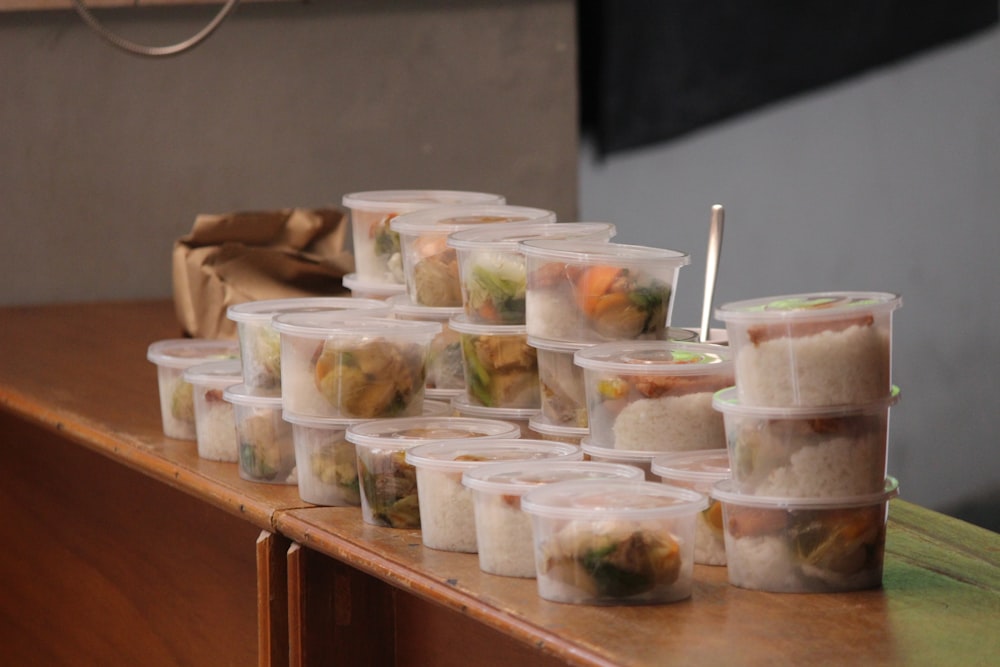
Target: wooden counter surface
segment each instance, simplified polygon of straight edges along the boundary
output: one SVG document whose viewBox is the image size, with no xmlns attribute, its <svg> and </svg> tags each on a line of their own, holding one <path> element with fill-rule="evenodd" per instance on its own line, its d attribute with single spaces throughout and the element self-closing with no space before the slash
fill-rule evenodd
<svg viewBox="0 0 1000 667">
<path fill-rule="evenodd" d="M 298 548 L 388 586 L 384 599 L 413 598 L 510 639 L 538 664 L 609 665 L 795 665 L 810 664 L 893 665 L 1000 665 L 1000 536 L 898 499 L 891 502 L 883 589 L 853 593 L 817 595 L 771 594 L 743 590 L 727 585 L 725 569 L 696 565 L 694 594 L 690 600 L 663 606 L 599 607 L 554 604 L 537 597 L 534 581 L 482 574 L 475 555 L 435 551 L 422 546 L 419 532 L 364 525 L 358 509 L 312 507 L 300 501 L 295 488 L 252 484 L 239 479 L 234 465 L 199 460 L 193 443 L 170 440 L 161 433 L 155 366 L 145 359 L 149 343 L 179 334 L 169 302 L 131 302 L 0 308 L 0 410 L 5 423 L 15 420 L 48 432 L 157 481 L 261 529 L 272 530 L 294 543 L 289 560 L 299 568 Z M 394 663 L 405 664 L 406 646 L 395 646 Z M 8 429 L 16 436 L 23 428 Z"/>
</svg>

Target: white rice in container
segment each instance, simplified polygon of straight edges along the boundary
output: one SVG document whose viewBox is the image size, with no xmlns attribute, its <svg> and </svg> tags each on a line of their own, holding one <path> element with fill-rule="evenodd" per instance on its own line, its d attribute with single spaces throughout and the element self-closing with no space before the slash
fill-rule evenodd
<svg viewBox="0 0 1000 667">
<path fill-rule="evenodd" d="M 197 445 L 199 457 L 213 461 L 236 462 L 240 459 L 233 405 L 224 399 L 224 390 L 228 387 L 239 384 L 242 379 L 241 362 L 237 360 L 226 360 L 199 364 L 186 369 L 183 376 L 193 387 L 194 412 L 196 417 Z"/>
<path fill-rule="evenodd" d="M 516 438 L 507 440 L 466 439 L 427 443 L 407 450 L 405 460 L 416 468 L 418 490 L 420 498 L 420 519 L 423 545 L 440 550 L 473 553 L 477 551 L 475 516 L 471 491 L 462 484 L 462 476 L 465 471 L 491 462 L 548 459 L 582 460 L 583 454 L 579 447 L 547 441 Z"/>
</svg>

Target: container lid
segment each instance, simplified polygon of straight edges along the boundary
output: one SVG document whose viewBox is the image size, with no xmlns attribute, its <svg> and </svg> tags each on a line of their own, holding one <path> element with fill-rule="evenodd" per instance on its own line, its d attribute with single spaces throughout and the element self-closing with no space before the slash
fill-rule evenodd
<svg viewBox="0 0 1000 667">
<path fill-rule="evenodd" d="M 374 299 L 345 297 L 311 297 L 258 300 L 229 306 L 227 310 L 227 318 L 237 322 L 270 322 L 273 316 L 288 312 L 300 312 L 333 311 L 338 312 L 365 311 L 365 315 L 377 317 L 387 315 L 391 309 L 384 302 Z"/>
<path fill-rule="evenodd" d="M 731 350 L 716 345 L 671 341 L 645 341 L 619 340 L 599 344 L 576 352 L 574 356 L 574 363 L 582 368 L 628 375 L 702 375 L 732 372 Z"/>
<path fill-rule="evenodd" d="M 898 495 L 898 481 L 889 475 L 881 492 L 853 496 L 829 497 L 782 497 L 751 495 L 737 492 L 734 479 L 721 480 L 712 487 L 711 496 L 722 502 L 742 506 L 775 509 L 841 509 L 873 506 L 885 502 Z"/>
<path fill-rule="evenodd" d="M 496 462 L 464 470 L 462 481 L 465 486 L 478 490 L 507 495 L 520 495 L 540 485 L 578 479 L 623 479 L 644 480 L 644 472 L 638 467 L 623 464 L 602 462 L 555 459 L 544 459 L 507 462 Z"/>
<path fill-rule="evenodd" d="M 709 499 L 704 495 L 692 490 L 661 483 L 631 480 L 581 479 L 538 486 L 522 497 L 522 509 L 529 513 L 553 518 L 630 520 L 653 519 L 694 514 L 708 507 Z"/>
<path fill-rule="evenodd" d="M 370 210 L 391 213 L 402 213 L 434 206 L 468 204 L 504 204 L 505 196 L 489 193 L 447 190 L 381 190 L 350 193 L 343 196 L 342 204 L 348 208 Z"/>
<path fill-rule="evenodd" d="M 406 293 L 389 297 L 386 302 L 391 308 L 394 315 L 401 316 L 410 319 L 446 322 L 451 318 L 463 312 L 463 306 L 449 307 L 432 307 L 415 304 Z"/>
<path fill-rule="evenodd" d="M 353 292 L 367 292 L 384 296 L 390 296 L 405 293 L 407 286 L 403 283 L 373 282 L 367 282 L 362 279 L 355 273 L 352 273 L 342 276 L 342 285 Z"/>
<path fill-rule="evenodd" d="M 552 210 L 529 207 L 487 203 L 479 204 L 439 206 L 431 208 L 425 208 L 398 216 L 389 221 L 390 229 L 402 234 L 425 234 L 429 232 L 447 234 L 486 224 L 504 223 L 541 222 L 555 223 L 556 215 Z"/>
<path fill-rule="evenodd" d="M 354 339 L 360 337 L 370 337 L 415 340 L 419 341 L 430 340 L 442 331 L 441 323 L 410 320 L 400 320 L 372 317 L 361 317 L 356 313 L 347 317 L 342 313 L 331 311 L 293 312 L 275 316 L 273 320 L 273 327 L 280 332 L 305 337 Z"/>
<path fill-rule="evenodd" d="M 239 341 L 224 339 L 184 338 L 159 340 L 153 343 L 147 348 L 147 359 L 158 365 L 174 368 L 185 368 L 212 360 L 239 359 Z"/>
<path fill-rule="evenodd" d="M 408 447 L 427 442 L 451 439 L 486 438 L 516 439 L 520 433 L 519 427 L 515 424 L 498 420 L 466 417 L 449 417 L 421 416 L 370 420 L 350 425 L 345 436 L 348 441 L 362 445 L 384 446 L 386 445 Z"/>
<path fill-rule="evenodd" d="M 467 394 L 463 391 L 451 399 L 451 404 L 454 409 L 464 416 L 469 416 L 503 420 L 511 420 L 524 421 L 529 419 L 540 412 L 540 408 L 521 408 L 491 407 L 470 403 Z"/>
<path fill-rule="evenodd" d="M 444 470 L 460 471 L 499 461 L 520 461 L 544 459 L 569 459 L 582 460 L 583 454 L 579 447 L 570 444 L 541 440 L 515 438 L 503 439 L 459 439 L 424 443 L 407 450 L 406 461 L 412 465 Z"/>
<path fill-rule="evenodd" d="M 519 243 L 524 240 L 540 238 L 592 238 L 596 240 L 603 238 L 609 239 L 615 236 L 617 230 L 614 224 L 606 222 L 542 222 L 524 223 L 518 222 L 500 226 L 490 225 L 475 227 L 455 232 L 449 235 L 447 245 L 456 249 L 469 250 L 498 250 L 512 252 L 520 252 Z"/>
<path fill-rule="evenodd" d="M 724 304 L 716 309 L 715 315 L 719 320 L 727 322 L 757 322 L 764 320 L 777 322 L 792 321 L 836 319 L 842 317 L 850 317 L 866 312 L 891 312 L 901 306 L 901 299 L 897 294 L 878 292 L 823 292 L 766 297 Z"/>
<path fill-rule="evenodd" d="M 438 387 L 432 388 L 429 387 L 425 389 L 425 398 L 439 400 L 446 403 L 450 409 L 452 400 L 456 397 L 465 393 L 465 388 L 442 388 Z"/>
<path fill-rule="evenodd" d="M 581 438 L 586 437 L 589 432 L 589 428 L 585 427 L 577 427 L 554 424 L 548 421 L 544 414 L 539 412 L 529 417 L 529 428 L 538 433 L 559 436 Z"/>
<path fill-rule="evenodd" d="M 736 387 L 730 387 L 714 392 L 712 404 L 714 409 L 723 413 L 746 417 L 775 420 L 786 419 L 807 419 L 820 418 L 825 419 L 873 413 L 895 405 L 901 399 L 899 386 L 893 385 L 889 396 L 881 400 L 867 403 L 825 406 L 757 406 L 743 404 L 739 399 Z"/>
<path fill-rule="evenodd" d="M 241 361 L 237 359 L 228 359 L 217 361 L 204 362 L 188 367 L 184 372 L 183 378 L 191 384 L 205 384 L 222 387 L 241 383 L 243 378 Z"/>
<path fill-rule="evenodd" d="M 618 449 L 613 447 L 603 446 L 594 444 L 589 436 L 581 440 L 580 445 L 583 450 L 586 454 L 603 458 L 634 462 L 638 464 L 644 463 L 648 466 L 655 457 L 665 452 L 658 451 Z"/>
<path fill-rule="evenodd" d="M 658 475 L 666 480 L 678 480 L 686 482 L 713 482 L 729 478 L 731 474 L 729 457 L 727 449 L 710 449 L 708 450 L 696 450 L 680 452 L 662 453 L 652 459 L 651 472 Z"/>
<path fill-rule="evenodd" d="M 557 352 L 571 353 L 594 346 L 598 343 L 564 341 L 553 339 L 540 338 L 532 336 L 528 336 L 526 340 L 529 346 L 543 350 Z"/>
<path fill-rule="evenodd" d="M 681 266 L 690 264 L 690 254 L 679 251 L 646 246 L 590 241 L 582 241 L 578 239 L 532 239 L 520 242 L 522 252 L 526 255 L 569 262 L 591 263 L 608 261 L 626 263 L 643 262 Z"/>
<path fill-rule="evenodd" d="M 449 327 L 454 331 L 461 333 L 481 336 L 486 335 L 509 336 L 527 336 L 527 326 L 524 324 L 483 324 L 470 321 L 467 315 L 463 313 L 452 317 L 449 322 Z"/>
<path fill-rule="evenodd" d="M 279 390 L 271 389 L 259 389 L 248 387 L 243 383 L 226 387 L 223 393 L 224 400 L 235 404 L 261 408 L 282 409 L 282 398 Z"/>
</svg>

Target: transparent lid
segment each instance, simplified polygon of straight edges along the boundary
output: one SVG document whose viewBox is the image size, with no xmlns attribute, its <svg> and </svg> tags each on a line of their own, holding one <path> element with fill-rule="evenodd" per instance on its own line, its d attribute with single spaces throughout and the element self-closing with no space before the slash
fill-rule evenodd
<svg viewBox="0 0 1000 667">
<path fill-rule="evenodd" d="M 898 481 L 891 476 L 886 478 L 883 490 L 875 493 L 851 496 L 832 497 L 828 496 L 818 497 L 782 497 L 751 495 L 738 492 L 734 480 L 730 479 L 719 481 L 712 487 L 711 496 L 722 502 L 740 506 L 773 509 L 793 510 L 798 509 L 827 509 L 832 510 L 873 506 L 887 501 L 898 495 Z"/>
<path fill-rule="evenodd" d="M 529 513 L 552 518 L 616 520 L 629 519 L 633 520 L 656 519 L 694 514 L 708 507 L 709 499 L 704 495 L 692 490 L 661 483 L 631 480 L 593 479 L 581 479 L 538 486 L 522 496 L 522 509 Z"/>
<path fill-rule="evenodd" d="M 378 337 L 399 340 L 429 341 L 442 331 L 441 323 L 411 320 L 400 320 L 372 317 L 360 317 L 355 314 L 345 317 L 343 312 L 325 311 L 315 312 L 293 312 L 275 316 L 273 320 L 273 327 L 280 332 L 299 336 L 325 339 L 338 338 L 349 339 Z"/>
<path fill-rule="evenodd" d="M 346 297 L 310 297 L 257 300 L 229 306 L 227 310 L 227 318 L 237 322 L 269 322 L 273 316 L 288 312 L 343 311 L 365 311 L 365 316 L 384 316 L 390 312 L 390 307 L 380 300 Z"/>
<path fill-rule="evenodd" d="M 520 408 L 490 407 L 471 403 L 464 391 L 451 398 L 451 404 L 454 409 L 464 416 L 469 416 L 503 420 L 513 420 L 522 421 L 527 420 L 540 412 L 540 408 Z"/>
<path fill-rule="evenodd" d="M 406 289 L 406 285 L 402 283 L 367 282 L 362 279 L 355 273 L 352 273 L 342 276 L 342 285 L 353 292 L 366 292 L 386 296 L 396 295 L 405 293 Z"/>
<path fill-rule="evenodd" d="M 544 459 L 569 459 L 582 460 L 583 454 L 579 447 L 569 444 L 550 441 L 518 438 L 502 439 L 480 439 L 460 439 L 423 443 L 406 451 L 406 461 L 412 465 L 445 470 L 459 471 L 492 462 L 507 461 L 522 461 Z"/>
<path fill-rule="evenodd" d="M 369 420 L 351 425 L 348 429 L 345 439 L 356 444 L 379 446 L 413 446 L 421 443 L 452 439 L 485 438 L 501 438 L 506 439 L 519 437 L 521 431 L 517 425 L 499 420 L 464 417 L 419 416 Z"/>
<path fill-rule="evenodd" d="M 496 462 L 469 469 L 463 472 L 462 484 L 473 489 L 505 495 L 520 495 L 540 485 L 578 479 L 621 479 L 644 480 L 644 472 L 638 467 L 623 464 L 588 461 L 577 461 L 558 459 L 544 459 L 510 462 Z"/>
<path fill-rule="evenodd" d="M 473 335 L 484 336 L 527 336 L 527 326 L 524 324 L 482 324 L 470 321 L 467 315 L 463 313 L 453 316 L 449 321 L 449 328 L 456 332 Z"/>
<path fill-rule="evenodd" d="M 558 436 L 582 438 L 587 436 L 589 432 L 589 428 L 585 427 L 574 427 L 551 423 L 540 411 L 529 418 L 529 428 L 538 433 Z"/>
<path fill-rule="evenodd" d="M 226 387 L 223 393 L 224 400 L 235 404 L 261 408 L 282 409 L 282 398 L 279 390 L 271 389 L 259 389 L 247 387 L 244 383 Z"/>
<path fill-rule="evenodd" d="M 500 204 L 473 204 L 469 205 L 439 206 L 431 208 L 426 208 L 394 217 L 389 223 L 390 229 L 401 234 L 424 234 L 429 232 L 447 234 L 487 224 L 504 223 L 541 222 L 554 223 L 557 215 L 551 210 L 529 207 Z"/>
<path fill-rule="evenodd" d="M 590 241 L 584 241 L 577 239 L 533 239 L 520 242 L 521 249 L 524 255 L 568 262 L 589 263 L 602 262 L 623 263 L 650 263 L 680 266 L 687 265 L 690 261 L 689 254 L 679 251 L 646 246 Z"/>
<path fill-rule="evenodd" d="M 393 313 L 398 316 L 402 316 L 408 319 L 414 319 L 447 322 L 450 318 L 463 313 L 463 306 L 449 307 L 431 307 L 414 304 L 408 295 L 404 293 L 389 298 L 386 302 L 391 308 Z"/>
<path fill-rule="evenodd" d="M 348 208 L 393 213 L 402 213 L 436 206 L 470 204 L 504 204 L 505 197 L 497 194 L 477 192 L 446 190 L 381 190 L 350 193 L 343 196 L 342 204 Z"/>
<path fill-rule="evenodd" d="M 502 226 L 487 225 L 474 227 L 449 234 L 447 244 L 457 249 L 470 250 L 478 250 L 487 249 L 520 252 L 519 243 L 525 240 L 541 238 L 581 238 L 597 240 L 614 238 L 617 230 L 614 224 L 606 222 L 546 222 L 524 223 L 517 222 Z"/>
<path fill-rule="evenodd" d="M 637 464 L 645 464 L 648 468 L 653 458 L 665 452 L 659 451 L 635 450 L 619 449 L 612 447 L 597 445 L 592 442 L 588 436 L 580 441 L 580 445 L 584 452 L 589 455 L 604 459 L 613 459 L 619 461 L 626 461 L 633 462 Z"/>
<path fill-rule="evenodd" d="M 582 368 L 631 375 L 701 375 L 732 372 L 731 350 L 715 345 L 673 341 L 643 341 L 621 340 L 603 343 L 577 351 L 574 355 L 574 363 Z"/>
<path fill-rule="evenodd" d="M 687 482 L 713 482 L 731 477 L 729 454 L 727 449 L 711 449 L 666 453 L 662 453 L 652 459 L 651 471 L 665 479 L 676 480 Z"/>
<path fill-rule="evenodd" d="M 899 401 L 901 393 L 898 386 L 892 385 L 890 395 L 881 400 L 862 404 L 835 405 L 829 406 L 757 406 L 743 404 L 739 399 L 736 387 L 729 387 L 715 392 L 712 403 L 714 409 L 723 413 L 744 417 L 775 420 L 786 419 L 826 419 L 874 413 L 895 405 Z"/>
<path fill-rule="evenodd" d="M 217 361 L 204 362 L 188 367 L 184 372 L 183 378 L 191 384 L 205 384 L 222 387 L 242 382 L 242 367 L 240 359 L 228 359 Z"/>
<path fill-rule="evenodd" d="M 748 322 L 757 322 L 763 320 L 779 322 L 788 321 L 836 319 L 842 317 L 853 317 L 865 312 L 891 312 L 901 306 L 901 299 L 897 294 L 878 292 L 823 292 L 767 297 L 741 301 L 724 304 L 716 309 L 715 316 L 721 321 Z"/>
<path fill-rule="evenodd" d="M 597 343 L 585 343 L 539 338 L 532 336 L 528 336 L 527 341 L 528 345 L 537 349 L 556 352 L 573 353 L 579 350 L 586 349 L 594 346 Z"/>
<path fill-rule="evenodd" d="M 147 359 L 158 365 L 175 368 L 185 368 L 211 360 L 239 359 L 239 344 L 237 340 L 221 339 L 186 338 L 160 340 L 153 343 L 147 348 Z"/>
</svg>

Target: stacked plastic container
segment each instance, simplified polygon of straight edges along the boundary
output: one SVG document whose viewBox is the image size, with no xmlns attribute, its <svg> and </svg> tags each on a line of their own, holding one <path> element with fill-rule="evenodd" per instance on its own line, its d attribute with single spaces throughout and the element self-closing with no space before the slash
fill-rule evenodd
<svg viewBox="0 0 1000 667">
<path fill-rule="evenodd" d="M 898 401 L 899 390 L 891 384 L 892 352 L 892 313 L 902 304 L 898 295 L 875 292 L 830 292 L 763 298 L 722 305 L 715 315 L 725 323 L 735 364 L 735 386 L 717 392 L 712 403 L 724 416 L 732 478 L 714 485 L 713 496 L 722 503 L 729 582 L 739 587 L 776 592 L 828 592 L 873 588 L 881 584 L 888 501 L 897 494 L 897 481 L 886 475 L 890 407 Z"/>
</svg>

